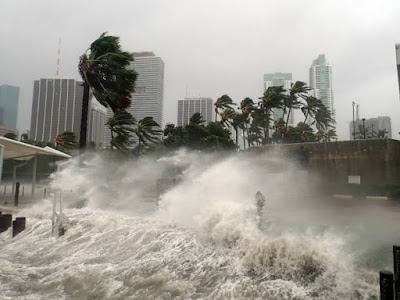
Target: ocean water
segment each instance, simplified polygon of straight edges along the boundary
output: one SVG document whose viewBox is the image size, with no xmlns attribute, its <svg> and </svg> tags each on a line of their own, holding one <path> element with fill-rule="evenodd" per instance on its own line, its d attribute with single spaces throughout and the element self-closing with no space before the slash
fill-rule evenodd
<svg viewBox="0 0 400 300">
<path fill-rule="evenodd" d="M 207 156 L 182 150 L 169 157 L 120 164 L 99 156 L 88 159 L 84 166 L 77 161 L 73 161 L 52 178 L 53 194 L 47 199 L 20 210 L 17 215 L 27 217 L 27 229 L 15 238 L 11 238 L 11 230 L 0 234 L 0 299 L 379 299 L 378 270 L 390 267 L 391 246 L 399 240 L 399 232 L 394 225 L 399 222 L 399 212 L 391 206 L 374 205 L 362 206 L 345 203 L 332 203 L 317 197 L 310 192 L 314 180 L 283 157 Z M 51 234 L 52 202 L 54 198 L 63 200 L 63 211 L 67 218 L 65 235 L 58 237 Z M 256 191 L 261 191 L 267 199 L 260 228 L 254 197 Z M 165 177 L 173 184 L 157 194 L 156 181 Z"/>
</svg>

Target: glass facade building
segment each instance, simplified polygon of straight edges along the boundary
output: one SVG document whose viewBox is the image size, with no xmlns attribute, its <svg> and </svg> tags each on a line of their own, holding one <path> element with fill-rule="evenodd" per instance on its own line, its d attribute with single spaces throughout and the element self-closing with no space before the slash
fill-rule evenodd
<svg viewBox="0 0 400 300">
<path fill-rule="evenodd" d="M 19 98 L 19 94 L 20 90 L 19 87 L 8 85 L 0 85 L 0 124 L 8 128 L 16 130 L 17 128 L 18 110 Z"/>
</svg>

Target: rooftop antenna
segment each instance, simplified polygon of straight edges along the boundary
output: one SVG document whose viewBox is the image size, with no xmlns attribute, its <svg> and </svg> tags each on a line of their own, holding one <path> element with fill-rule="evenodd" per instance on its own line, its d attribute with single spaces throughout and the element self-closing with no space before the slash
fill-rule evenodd
<svg viewBox="0 0 400 300">
<path fill-rule="evenodd" d="M 59 75 L 60 60 L 61 56 L 61 38 L 59 38 L 59 42 L 58 53 L 57 62 L 56 77 L 60 76 Z"/>
</svg>

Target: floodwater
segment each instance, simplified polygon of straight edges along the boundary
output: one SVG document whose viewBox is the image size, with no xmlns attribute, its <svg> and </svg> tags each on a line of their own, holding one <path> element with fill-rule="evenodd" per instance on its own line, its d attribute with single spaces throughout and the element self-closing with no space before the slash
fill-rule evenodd
<svg viewBox="0 0 400 300">
<path fill-rule="evenodd" d="M 171 157 L 157 159 L 155 163 L 148 161 L 125 164 L 104 163 L 103 158 L 92 158 L 83 169 L 78 163 L 72 163 L 52 179 L 53 195 L 35 205 L 21 209 L 17 215 L 27 217 L 27 229 L 15 238 L 11 238 L 11 230 L 0 234 L 0 299 L 379 299 L 378 276 L 379 269 L 391 269 L 391 249 L 400 239 L 399 221 L 400 213 L 396 203 L 356 203 L 343 200 L 333 202 L 315 197 L 303 190 L 309 179 L 303 172 L 297 172 L 295 167 L 277 159 L 263 158 L 263 163 L 258 163 L 260 158 L 244 159 L 240 156 L 227 157 L 205 157 L 182 151 Z M 52 200 L 62 196 L 67 230 L 64 236 L 56 237 L 51 234 Z M 158 205 L 152 199 L 155 179 L 167 176 L 175 183 L 161 193 Z M 254 198 L 256 190 L 261 190 L 266 199 L 260 229 Z"/>
</svg>

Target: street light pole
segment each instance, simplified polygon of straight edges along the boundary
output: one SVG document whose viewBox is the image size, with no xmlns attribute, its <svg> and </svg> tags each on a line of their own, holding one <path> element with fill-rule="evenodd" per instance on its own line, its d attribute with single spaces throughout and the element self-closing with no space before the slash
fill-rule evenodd
<svg viewBox="0 0 400 300">
<path fill-rule="evenodd" d="M 354 107 L 356 103 L 354 101 L 352 102 L 353 112 L 353 140 L 355 140 L 355 114 Z"/>
</svg>

